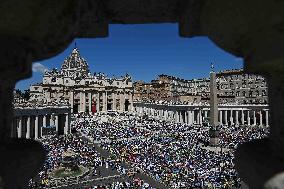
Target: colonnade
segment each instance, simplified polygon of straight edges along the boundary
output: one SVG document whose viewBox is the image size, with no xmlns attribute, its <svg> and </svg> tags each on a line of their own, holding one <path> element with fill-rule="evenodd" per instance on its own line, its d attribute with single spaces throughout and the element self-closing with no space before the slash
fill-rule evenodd
<svg viewBox="0 0 284 189">
<path fill-rule="evenodd" d="M 87 90 L 85 91 L 81 90 L 79 91 L 78 92 L 79 96 L 78 107 L 77 111 L 81 113 L 84 112 L 94 112 L 93 108 L 95 107 L 95 112 L 117 111 L 121 112 L 128 111 L 132 111 L 133 109 L 133 97 L 131 92 L 124 92 L 102 91 L 97 91 Z M 75 108 L 74 91 L 70 91 L 70 97 L 71 111 L 72 113 L 76 113 Z"/>
<path fill-rule="evenodd" d="M 152 104 L 134 103 L 134 109 L 137 114 L 141 115 L 147 115 L 153 118 L 177 123 L 192 124 L 203 124 L 205 120 L 209 122 L 210 110 L 210 106 L 199 105 L 166 105 Z M 218 121 L 220 125 L 250 125 L 269 126 L 269 110 L 267 105 L 238 105 L 224 106 L 226 105 L 218 107 Z"/>
<path fill-rule="evenodd" d="M 67 113 L 63 114 L 41 115 L 26 115 L 14 117 L 13 121 L 12 122 L 12 129 L 11 136 L 15 138 L 37 139 L 41 138 L 43 134 L 43 129 L 49 127 L 55 127 L 55 131 L 58 135 L 67 134 L 71 132 L 70 123 L 70 115 Z"/>
<path fill-rule="evenodd" d="M 18 138 L 34 139 L 38 139 L 45 135 L 49 130 L 58 135 L 68 134 L 71 133 L 70 120 L 71 122 L 71 112 L 70 107 L 60 106 L 56 107 L 40 106 L 35 108 L 33 107 L 15 107 L 14 112 L 14 116 L 12 120 L 11 127 L 12 127 L 11 132 L 11 137 Z"/>
</svg>

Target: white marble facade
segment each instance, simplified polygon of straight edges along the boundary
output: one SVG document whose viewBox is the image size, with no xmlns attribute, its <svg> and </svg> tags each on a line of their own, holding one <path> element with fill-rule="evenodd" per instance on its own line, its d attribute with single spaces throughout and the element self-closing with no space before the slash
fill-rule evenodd
<svg viewBox="0 0 284 189">
<path fill-rule="evenodd" d="M 121 112 L 133 110 L 133 85 L 131 77 L 127 74 L 119 78 L 109 78 L 101 73 L 90 74 L 89 67 L 85 59 L 81 57 L 78 48 L 74 48 L 71 54 L 64 61 L 60 70 L 54 69 L 45 73 L 43 78 L 43 82 L 38 84 L 32 85 L 30 88 L 30 101 L 39 101 L 48 102 L 64 100 L 64 101 L 68 101 L 71 107 L 71 112 L 74 113 L 90 112 L 94 113 L 96 112 L 117 111 Z"/>
</svg>

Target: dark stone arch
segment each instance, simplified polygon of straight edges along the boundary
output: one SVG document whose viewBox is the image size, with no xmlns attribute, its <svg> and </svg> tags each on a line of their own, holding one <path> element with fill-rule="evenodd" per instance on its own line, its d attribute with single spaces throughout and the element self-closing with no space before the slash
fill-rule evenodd
<svg viewBox="0 0 284 189">
<path fill-rule="evenodd" d="M 245 72 L 265 75 L 268 80 L 268 91 L 271 116 L 270 122 L 271 128 L 271 136 L 267 139 L 256 141 L 241 145 L 236 154 L 236 167 L 243 179 L 253 188 L 262 188 L 265 182 L 278 173 L 284 171 L 284 165 L 282 164 L 284 143 L 284 113 L 283 109 L 284 105 L 284 73 L 283 59 L 284 29 L 284 2 L 277 0 L 260 1 L 256 0 L 247 1 L 241 0 L 146 0 L 63 0 L 57 1 L 5 0 L 0 3 L 0 34 L 1 48 L 0 55 L 1 59 L 0 68 L 0 142 L 3 166 L 0 171 L 0 175 L 6 188 L 17 188 L 26 184 L 28 179 L 38 171 L 44 160 L 44 152 L 40 144 L 32 141 L 10 139 L 10 129 L 9 124 L 12 118 L 12 92 L 16 81 L 31 76 L 31 66 L 32 62 L 49 58 L 63 51 L 75 37 L 108 37 L 108 24 L 115 23 L 131 24 L 146 23 L 161 23 L 170 22 L 179 23 L 181 37 L 207 36 L 217 45 L 228 52 L 245 59 Z M 27 161 L 28 166 L 20 165 L 13 170 L 4 166 L 18 161 L 18 157 L 11 152 L 20 153 L 22 159 Z M 16 182 L 13 176 L 20 175 Z"/>
</svg>

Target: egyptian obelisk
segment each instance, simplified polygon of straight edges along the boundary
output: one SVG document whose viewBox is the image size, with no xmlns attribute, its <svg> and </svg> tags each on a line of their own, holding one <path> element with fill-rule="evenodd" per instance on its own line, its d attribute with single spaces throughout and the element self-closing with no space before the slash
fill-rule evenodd
<svg viewBox="0 0 284 189">
<path fill-rule="evenodd" d="M 210 142 L 212 146 L 217 146 L 218 144 L 219 138 L 219 132 L 217 127 L 218 125 L 218 103 L 217 94 L 216 77 L 216 73 L 214 72 L 214 68 L 213 64 L 211 64 L 210 81 L 210 127 L 211 125 L 210 132 Z"/>
</svg>

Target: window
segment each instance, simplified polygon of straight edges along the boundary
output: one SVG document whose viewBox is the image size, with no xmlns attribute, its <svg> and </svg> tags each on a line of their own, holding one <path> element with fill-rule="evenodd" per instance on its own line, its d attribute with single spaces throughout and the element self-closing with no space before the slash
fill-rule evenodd
<svg viewBox="0 0 284 189">
<path fill-rule="evenodd" d="M 54 76 L 51 80 L 52 82 L 56 82 L 56 78 Z"/>
<path fill-rule="evenodd" d="M 240 91 L 237 91 L 236 94 L 236 96 L 240 96 Z"/>
</svg>

